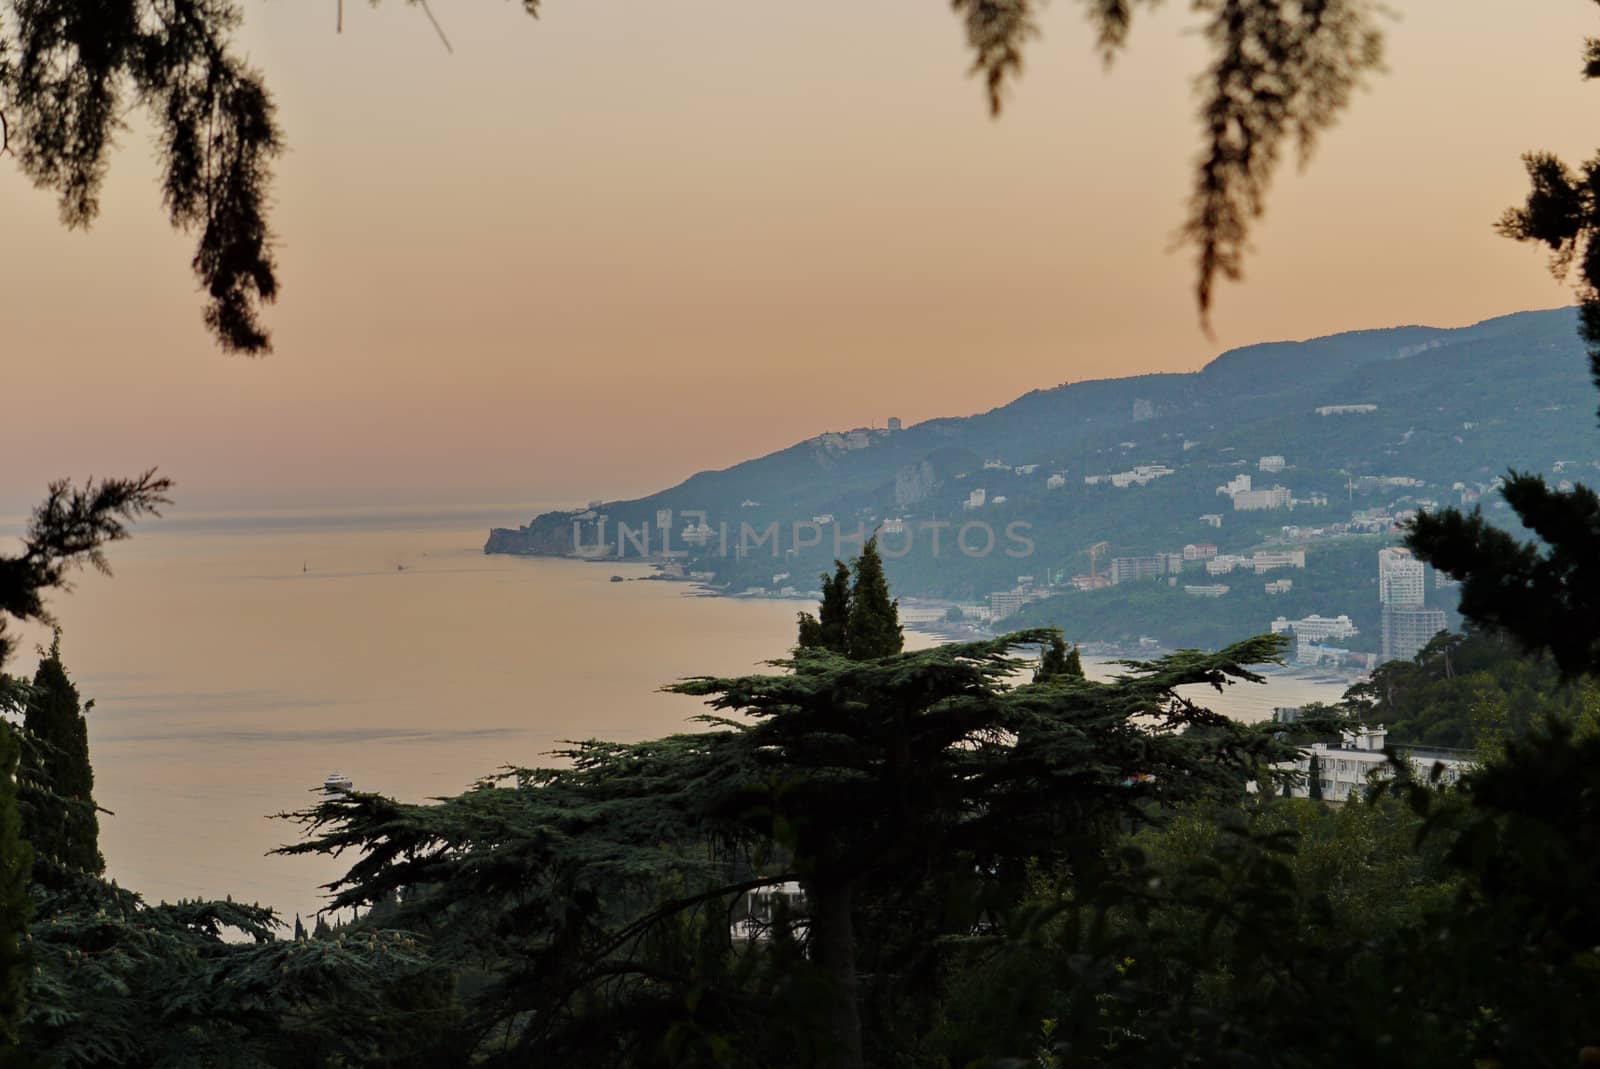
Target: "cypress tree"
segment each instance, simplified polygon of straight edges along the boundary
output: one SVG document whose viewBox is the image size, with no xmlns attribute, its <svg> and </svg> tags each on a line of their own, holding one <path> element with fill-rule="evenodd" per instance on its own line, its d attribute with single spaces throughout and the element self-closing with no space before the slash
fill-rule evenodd
<svg viewBox="0 0 1600 1069">
<path fill-rule="evenodd" d="M 28 773 L 43 796 L 31 810 L 25 834 L 40 857 L 46 857 L 67 868 L 98 875 L 104 872 L 104 862 L 98 848 L 98 819 L 93 797 L 93 773 L 89 758 L 86 722 L 81 708 L 79 695 L 60 658 L 60 634 L 58 630 L 46 657 L 40 663 L 26 702 L 24 726 L 36 747 Z"/>
<path fill-rule="evenodd" d="M 1085 678 L 1078 647 L 1074 646 L 1072 650 L 1068 652 L 1060 635 L 1057 631 L 1043 649 L 1040 663 L 1032 678 L 1035 683 L 1047 682 L 1054 679 Z"/>
<path fill-rule="evenodd" d="M 1036 683 L 1047 682 L 1064 674 L 1066 662 L 1066 653 L 1064 643 L 1059 633 L 1055 633 L 1041 651 L 1041 659 L 1032 679 Z"/>
<path fill-rule="evenodd" d="M 844 562 L 835 560 L 835 573 L 830 581 L 826 576 L 823 580 L 823 596 L 819 609 L 819 626 L 823 647 L 842 654 L 846 653 L 849 647 L 848 632 L 852 607 L 852 594 L 849 568 Z"/>
<path fill-rule="evenodd" d="M 890 597 L 888 585 L 874 536 L 865 543 L 861 556 L 855 560 L 854 583 L 850 598 L 848 621 L 848 656 L 855 660 L 871 660 L 899 653 L 903 650 L 904 640 L 898 616 L 898 603 Z"/>
<path fill-rule="evenodd" d="M 841 654 L 848 654 L 848 631 L 851 608 L 851 586 L 849 569 L 843 562 L 835 560 L 836 570 L 830 578 L 825 572 L 821 575 L 822 597 L 817 618 L 805 612 L 799 614 L 799 647 L 811 649 L 825 649 Z"/>
<path fill-rule="evenodd" d="M 24 1004 L 29 966 L 26 944 L 31 908 L 28 887 L 32 863 L 32 851 L 22 837 L 22 824 L 17 802 L 16 773 L 21 749 L 15 731 L 8 725 L 0 721 L 0 1051 L 15 1043 Z"/>
</svg>

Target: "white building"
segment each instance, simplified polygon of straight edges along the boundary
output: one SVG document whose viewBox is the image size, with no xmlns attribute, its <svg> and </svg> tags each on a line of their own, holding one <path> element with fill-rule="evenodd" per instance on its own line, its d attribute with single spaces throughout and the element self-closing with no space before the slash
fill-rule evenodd
<svg viewBox="0 0 1600 1069">
<path fill-rule="evenodd" d="M 1225 484 L 1217 488 L 1216 493 L 1223 496 L 1233 496 L 1237 494 L 1250 491 L 1252 487 L 1252 480 L 1250 475 L 1246 473 L 1241 473 Z"/>
<path fill-rule="evenodd" d="M 1216 545 L 1208 543 L 1188 544 L 1183 547 L 1182 556 L 1185 561 L 1201 561 L 1216 558 L 1218 551 Z"/>
<path fill-rule="evenodd" d="M 1382 628 L 1381 643 L 1382 659 L 1386 662 L 1396 660 L 1411 660 L 1440 632 L 1447 629 L 1447 618 L 1443 610 L 1420 608 L 1399 608 L 1387 606 L 1382 611 Z"/>
<path fill-rule="evenodd" d="M 1423 562 L 1414 557 L 1409 549 L 1402 547 L 1390 547 L 1379 551 L 1378 557 L 1379 599 L 1381 604 L 1387 607 L 1408 609 L 1423 607 L 1425 599 L 1425 567 Z"/>
<path fill-rule="evenodd" d="M 1221 597 L 1229 593 L 1230 587 L 1225 584 L 1214 584 L 1192 585 L 1186 584 L 1183 588 L 1185 593 L 1191 596 L 1213 598 Z"/>
<path fill-rule="evenodd" d="M 1158 478 L 1173 474 L 1175 469 L 1159 464 L 1139 465 L 1127 471 L 1108 474 L 1085 476 L 1085 485 L 1097 485 L 1108 481 L 1116 488 L 1125 488 L 1136 485 L 1144 486 Z"/>
<path fill-rule="evenodd" d="M 1056 473 L 1049 476 L 1046 481 L 1047 490 L 1052 490 L 1059 489 L 1065 486 L 1066 480 L 1064 473 Z"/>
<path fill-rule="evenodd" d="M 1030 599 L 1027 592 L 1018 590 L 990 593 L 989 604 L 992 619 L 1000 620 L 1015 614 Z"/>
<path fill-rule="evenodd" d="M 1210 559 L 1205 561 L 1205 569 L 1208 575 L 1226 575 L 1241 567 L 1251 567 L 1252 563 L 1250 558 L 1233 554 L 1220 554 Z"/>
<path fill-rule="evenodd" d="M 986 500 L 986 490 L 983 488 L 978 488 L 971 491 L 963 507 L 970 510 L 984 507 Z"/>
<path fill-rule="evenodd" d="M 1285 457 L 1278 455 L 1262 456 L 1258 463 L 1258 469 L 1263 472 L 1272 473 L 1282 472 L 1286 466 Z"/>
<path fill-rule="evenodd" d="M 1331 405 L 1318 407 L 1316 411 L 1319 415 L 1324 416 L 1356 414 L 1365 414 L 1377 411 L 1378 406 L 1374 404 L 1347 404 L 1345 405 Z"/>
<path fill-rule="evenodd" d="M 1313 643 L 1322 643 L 1331 638 L 1347 638 L 1358 634 L 1359 630 L 1348 615 L 1342 614 L 1335 618 L 1328 618 L 1313 614 L 1293 622 L 1282 616 L 1275 618 L 1269 626 L 1273 634 L 1291 632 L 1299 639 Z"/>
<path fill-rule="evenodd" d="M 1306 565 L 1306 557 L 1303 548 L 1289 551 L 1267 551 L 1254 553 L 1253 564 L 1256 573 L 1261 574 L 1279 568 L 1291 568 L 1304 569 Z"/>
<path fill-rule="evenodd" d="M 1393 771 L 1385 754 L 1386 730 L 1381 726 L 1344 733 L 1338 744 L 1316 743 L 1303 750 L 1297 760 L 1274 766 L 1280 770 L 1295 770 L 1302 774 L 1303 779 L 1285 790 L 1290 797 L 1309 798 L 1314 793 L 1324 801 L 1338 803 L 1361 797 L 1369 784 L 1389 778 Z M 1464 751 L 1397 747 L 1397 757 L 1407 762 L 1416 778 L 1426 781 L 1439 766 L 1441 784 L 1452 784 L 1477 764 L 1475 755 Z"/>
<path fill-rule="evenodd" d="M 734 940 L 743 942 L 764 941 L 769 938 L 773 925 L 781 920 L 791 921 L 806 917 L 806 899 L 800 884 L 792 881 L 758 888 L 746 893 L 740 905 L 742 915 L 733 921 L 730 934 Z"/>
<path fill-rule="evenodd" d="M 1265 593 L 1270 596 L 1286 593 L 1292 589 L 1293 583 L 1293 579 L 1280 579 L 1275 581 L 1267 582 L 1264 586 Z"/>
<path fill-rule="evenodd" d="M 1211 527 L 1221 529 L 1223 516 L 1220 514 L 1202 514 L 1199 518 L 1201 523 Z"/>
<path fill-rule="evenodd" d="M 1246 490 L 1232 495 L 1233 510 L 1242 511 L 1272 510 L 1290 507 L 1292 500 L 1292 495 L 1290 489 L 1280 486 L 1275 486 L 1270 489 Z"/>
</svg>

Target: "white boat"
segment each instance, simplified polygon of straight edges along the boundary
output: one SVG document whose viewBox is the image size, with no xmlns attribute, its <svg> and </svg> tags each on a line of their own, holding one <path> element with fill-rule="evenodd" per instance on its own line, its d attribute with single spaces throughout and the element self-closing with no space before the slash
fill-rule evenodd
<svg viewBox="0 0 1600 1069">
<path fill-rule="evenodd" d="M 337 793 L 351 790 L 353 786 L 353 781 L 343 773 L 335 771 L 329 773 L 324 782 L 324 790 L 328 793 Z"/>
</svg>

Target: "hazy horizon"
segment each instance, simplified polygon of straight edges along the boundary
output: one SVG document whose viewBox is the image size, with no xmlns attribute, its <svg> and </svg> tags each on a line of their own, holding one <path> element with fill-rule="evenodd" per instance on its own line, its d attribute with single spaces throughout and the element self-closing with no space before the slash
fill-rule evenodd
<svg viewBox="0 0 1600 1069">
<path fill-rule="evenodd" d="M 1410 323 L 1450 326 L 1567 302 L 1535 251 L 1497 237 L 1491 222 L 1527 188 L 1519 154 L 1538 147 L 1580 157 L 1588 97 L 1570 46 L 1587 28 L 1586 4 L 1498 21 L 1425 0 L 1388 22 L 1388 71 L 1356 98 L 1303 175 L 1288 166 L 1275 185 L 1243 283 L 1221 288 L 1209 338 L 1194 311 L 1190 256 L 1172 252 L 1197 140 L 1190 85 L 1203 53 L 1180 6 L 1140 12 L 1128 52 L 1106 73 L 1076 7 L 1052 7 L 1004 116 L 992 122 L 971 77 L 960 25 L 945 5 L 898 0 L 866 10 L 821 7 L 763 10 L 712 2 L 648 10 L 552 3 L 536 23 L 513 5 L 435 4 L 455 51 L 448 54 L 418 10 L 347 4 L 340 36 L 328 8 L 248 4 L 242 41 L 275 93 L 288 145 L 274 188 L 283 298 L 266 312 L 278 351 L 255 362 L 218 354 L 201 324 L 187 238 L 167 231 L 141 120 L 122 136 L 97 224 L 87 236 L 61 228 L 51 198 L 0 166 L 6 259 L 8 386 L 30 401 L 0 424 L 0 449 L 16 459 L 0 480 L 0 514 L 27 509 L 50 478 L 118 474 L 156 465 L 177 481 L 180 508 L 569 501 L 635 496 L 829 430 L 978 412 L 1059 382 L 1194 368 L 1239 345 Z M 1482 77 L 1491 62 L 1520 72 L 1513 83 Z"/>
</svg>

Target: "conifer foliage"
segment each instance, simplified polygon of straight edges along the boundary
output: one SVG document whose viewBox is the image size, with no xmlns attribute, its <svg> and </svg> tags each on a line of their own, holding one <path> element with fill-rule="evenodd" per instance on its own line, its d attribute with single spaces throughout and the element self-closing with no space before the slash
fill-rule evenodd
<svg viewBox="0 0 1600 1069">
<path fill-rule="evenodd" d="M 24 763 L 23 779 L 28 783 L 25 834 L 40 861 L 97 876 L 104 871 L 104 861 L 98 848 L 98 818 L 93 796 L 93 772 L 89 755 L 87 725 L 77 690 L 61 661 L 61 633 L 57 629 L 50 649 L 41 661 L 27 695 L 23 725 L 28 741 L 28 758 Z"/>
<path fill-rule="evenodd" d="M 1523 542 L 1487 522 L 1478 508 L 1468 515 L 1453 508 L 1417 517 L 1407 543 L 1437 568 L 1462 580 L 1461 613 L 1472 622 L 1513 635 L 1530 651 L 1549 651 L 1565 676 L 1600 675 L 1600 496 L 1582 484 L 1568 491 L 1549 487 L 1539 475 L 1510 471 L 1501 494 L 1538 541 Z M 1586 342 L 1593 381 L 1600 388 L 1600 156 L 1576 173 L 1553 154 L 1537 151 L 1524 157 L 1532 186 L 1524 204 L 1506 212 L 1499 224 L 1501 234 L 1549 248 L 1553 273 L 1563 278 L 1576 263 L 1581 337 Z M 1600 39 L 1586 40 L 1581 74 L 1588 79 L 1600 78 Z"/>
<path fill-rule="evenodd" d="M 834 575 L 822 575 L 822 599 L 817 617 L 805 612 L 800 613 L 798 644 L 801 649 L 826 650 L 856 660 L 868 660 L 900 652 L 904 647 L 903 630 L 899 622 L 897 601 L 891 599 L 875 536 L 867 541 L 853 568 L 836 560 Z"/>
<path fill-rule="evenodd" d="M 20 756 L 20 748 L 15 733 L 0 722 L 0 1052 L 16 1041 L 23 1010 L 29 967 L 26 945 L 31 908 L 28 892 L 33 853 L 23 838 L 17 799 L 16 773 Z"/>
<path fill-rule="evenodd" d="M 904 645 L 903 634 L 898 615 L 898 603 L 891 598 L 875 536 L 867 541 L 860 556 L 854 563 L 848 626 L 848 654 L 854 660 L 870 660 L 900 653 Z"/>
<path fill-rule="evenodd" d="M 1042 650 L 1040 663 L 1033 676 L 1034 683 L 1042 683 L 1057 680 L 1081 679 L 1085 677 L 1080 652 L 1076 644 L 1069 653 L 1059 631 L 1052 631 L 1050 638 Z"/>
<path fill-rule="evenodd" d="M 518 771 L 508 782 L 421 806 L 350 791 L 297 816 L 313 834 L 284 853 L 355 853 L 359 859 L 331 888 L 334 908 L 373 906 L 402 892 L 395 923 L 427 930 L 443 963 L 494 962 L 490 977 L 463 1011 L 486 1064 L 745 1064 L 842 1067 L 887 1063 L 893 1052 L 872 1048 L 896 1031 L 883 990 L 936 978 L 944 945 L 1002 921 L 1026 863 L 1096 865 L 1120 827 L 1144 821 L 1153 802 L 1242 795 L 1246 781 L 1285 749 L 1269 734 L 1233 723 L 1176 694 L 1179 687 L 1258 680 L 1245 666 L 1278 658 L 1282 641 L 1269 635 L 1210 655 L 1189 651 L 1143 665 L 1104 685 L 1073 676 L 1044 686 L 1016 685 L 1024 665 L 1011 651 L 1051 639 L 1043 630 L 904 653 L 893 601 L 870 543 L 851 572 L 830 576 L 829 621 L 839 619 L 840 592 L 851 577 L 846 653 L 826 644 L 800 645 L 778 674 L 685 680 L 668 689 L 710 699 L 703 731 L 641 743 L 583 742 L 564 752 L 566 766 Z M 804 911 L 762 919 L 759 938 L 736 936 L 730 923 L 746 893 L 793 882 L 804 888 Z M 864 945 L 876 951 L 870 977 L 857 958 Z"/>
</svg>

